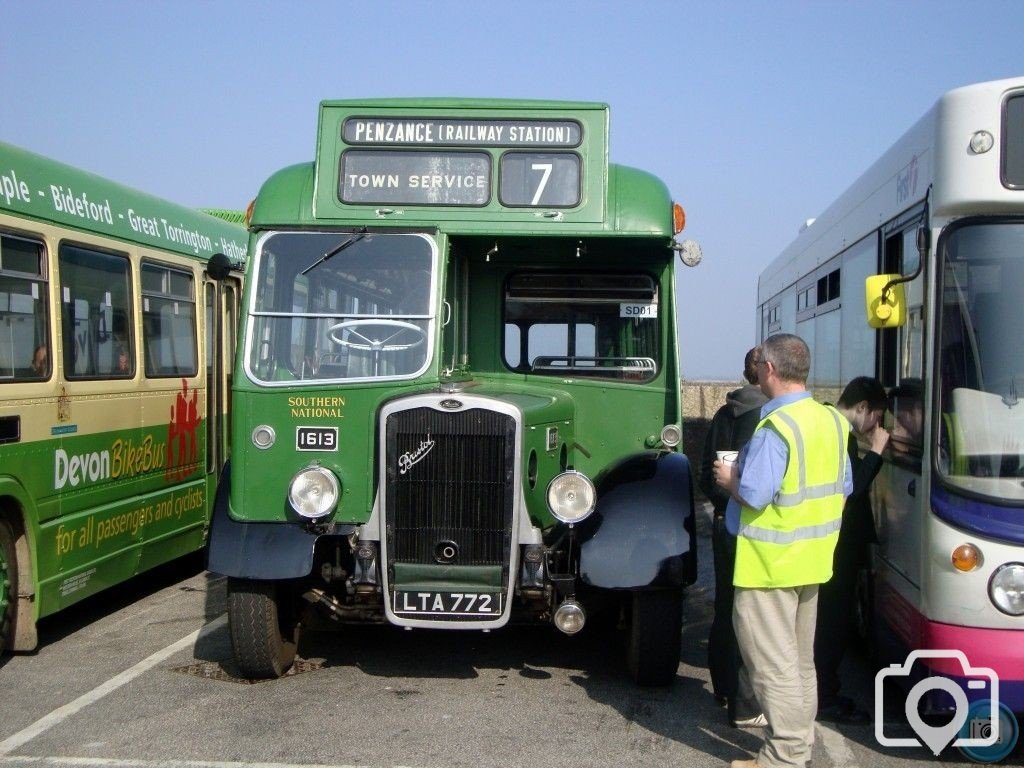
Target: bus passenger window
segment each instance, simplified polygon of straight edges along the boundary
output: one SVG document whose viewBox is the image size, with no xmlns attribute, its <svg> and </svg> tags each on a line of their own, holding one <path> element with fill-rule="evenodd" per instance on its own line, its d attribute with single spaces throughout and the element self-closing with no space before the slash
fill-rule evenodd
<svg viewBox="0 0 1024 768">
<path fill-rule="evenodd" d="M 70 245 L 62 245 L 58 254 L 60 278 L 63 293 L 61 302 L 64 370 L 68 379 L 106 379 L 131 378 L 134 370 L 128 259 L 121 256 Z"/>
<path fill-rule="evenodd" d="M 47 378 L 51 369 L 48 353 L 48 286 L 45 275 L 42 243 L 5 235 L 0 237 L 0 383 L 21 380 Z"/>
<path fill-rule="evenodd" d="M 191 377 L 198 375 L 198 360 L 195 289 L 193 276 L 190 272 L 152 263 L 142 263 L 143 332 L 142 336 L 145 373 L 147 377 Z"/>
</svg>

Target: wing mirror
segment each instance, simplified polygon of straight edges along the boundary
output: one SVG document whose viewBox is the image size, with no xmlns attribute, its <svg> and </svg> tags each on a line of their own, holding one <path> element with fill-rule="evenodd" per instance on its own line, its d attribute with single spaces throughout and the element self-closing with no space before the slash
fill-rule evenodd
<svg viewBox="0 0 1024 768">
<path fill-rule="evenodd" d="M 882 274 L 870 276 L 866 279 L 865 291 L 867 320 L 869 326 L 876 329 L 895 328 L 903 326 L 907 318 L 904 288 L 901 281 L 905 279 L 901 274 Z"/>
</svg>

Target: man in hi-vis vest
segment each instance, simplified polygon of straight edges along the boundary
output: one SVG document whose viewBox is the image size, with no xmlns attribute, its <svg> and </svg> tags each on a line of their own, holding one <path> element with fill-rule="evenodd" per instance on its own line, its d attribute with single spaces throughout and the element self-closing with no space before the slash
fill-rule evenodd
<svg viewBox="0 0 1024 768">
<path fill-rule="evenodd" d="M 715 461 L 715 479 L 732 497 L 726 512 L 726 525 L 737 537 L 733 620 L 741 653 L 750 675 L 753 690 L 767 720 L 766 740 L 755 759 L 732 761 L 731 768 L 774 768 L 806 765 L 811 758 L 817 703 L 814 645 L 818 586 L 832 577 L 833 552 L 838 538 L 845 498 L 852 491 L 852 474 L 846 449 L 850 425 L 834 408 L 817 403 L 806 389 L 811 356 L 805 342 L 793 334 L 777 334 L 763 341 L 758 358 L 758 383 L 769 400 L 762 408 L 760 425 L 734 465 Z"/>
</svg>

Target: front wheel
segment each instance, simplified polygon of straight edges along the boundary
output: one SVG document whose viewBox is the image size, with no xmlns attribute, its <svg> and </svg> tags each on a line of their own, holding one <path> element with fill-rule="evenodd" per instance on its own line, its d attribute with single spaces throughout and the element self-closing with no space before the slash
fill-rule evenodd
<svg viewBox="0 0 1024 768">
<path fill-rule="evenodd" d="M 632 594 L 632 606 L 627 649 L 627 665 L 633 681 L 639 686 L 667 686 L 675 679 L 680 660 L 682 625 L 682 591 L 678 589 L 639 591 Z"/>
<path fill-rule="evenodd" d="M 14 544 L 14 535 L 13 530 L 7 521 L 0 519 L 0 654 L 11 647 L 15 615 L 17 608 L 18 580 L 18 572 Z"/>
<path fill-rule="evenodd" d="M 242 675 L 248 679 L 264 679 L 281 677 L 291 666 L 295 657 L 299 634 L 299 626 L 292 601 L 286 596 L 288 591 L 275 582 L 247 579 L 229 578 L 227 588 L 227 602 L 230 635 L 235 661 Z"/>
</svg>

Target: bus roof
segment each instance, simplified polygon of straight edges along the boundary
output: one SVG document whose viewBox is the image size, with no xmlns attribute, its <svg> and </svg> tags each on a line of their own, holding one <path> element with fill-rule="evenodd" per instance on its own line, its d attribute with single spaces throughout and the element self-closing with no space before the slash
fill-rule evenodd
<svg viewBox="0 0 1024 768">
<path fill-rule="evenodd" d="M 248 235 L 243 227 L 189 208 L 172 203 L 0 141 L 0 210 L 22 218 L 48 222 L 207 260 L 213 253 L 222 252 L 238 265 L 244 261 Z"/>
</svg>

